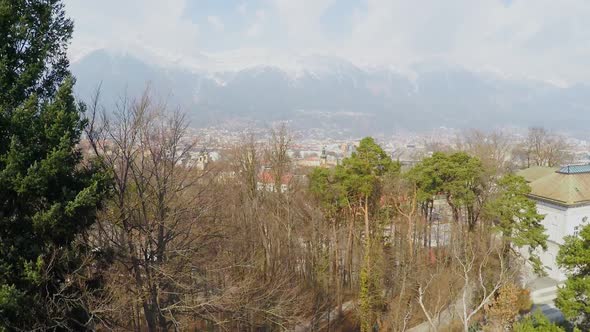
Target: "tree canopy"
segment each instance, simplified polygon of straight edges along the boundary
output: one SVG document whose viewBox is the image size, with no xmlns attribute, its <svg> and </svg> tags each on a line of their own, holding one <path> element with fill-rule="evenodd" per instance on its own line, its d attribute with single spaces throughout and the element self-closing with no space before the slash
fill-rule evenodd
<svg viewBox="0 0 590 332">
<path fill-rule="evenodd" d="M 79 255 L 83 248 L 75 245 L 76 238 L 94 222 L 96 210 L 105 191 L 106 179 L 90 162 L 85 162 L 77 146 L 86 123 L 82 118 L 84 107 L 76 103 L 73 96 L 74 79 L 69 76 L 66 50 L 73 28 L 72 22 L 65 17 L 61 1 L 52 0 L 36 1 L 4 1 L 0 2 L 0 141 L 0 329 L 37 328 L 45 330 L 84 324 L 85 314 L 80 303 L 67 303 L 66 298 L 73 298 L 77 292 L 73 284 L 68 284 L 70 273 L 79 267 Z"/>
<path fill-rule="evenodd" d="M 486 206 L 486 213 L 495 223 L 496 228 L 502 233 L 507 246 L 512 245 L 519 248 L 526 246 L 529 248 L 529 260 L 536 272 L 542 274 L 542 266 L 535 249 L 547 250 L 547 246 L 546 242 L 548 238 L 544 226 L 540 223 L 545 217 L 538 213 L 536 208 L 536 204 L 526 196 L 531 190 L 525 179 L 520 176 L 509 174 L 500 179 L 496 186 L 498 194 L 496 198 L 491 200 Z"/>
<path fill-rule="evenodd" d="M 557 262 L 559 266 L 567 271 L 568 278 L 565 283 L 564 287 L 559 289 L 557 298 L 554 303 L 562 312 L 567 319 L 582 330 L 586 331 L 590 329 L 590 304 L 588 300 L 590 297 L 590 225 L 586 225 L 581 229 L 577 235 L 565 237 L 565 242 L 561 247 L 557 256 Z"/>
<path fill-rule="evenodd" d="M 366 198 L 370 200 L 378 197 L 379 182 L 384 175 L 399 173 L 400 169 L 400 164 L 392 160 L 382 148 L 370 137 L 366 137 L 360 141 L 358 148 L 349 158 L 344 159 L 342 165 L 339 165 L 333 169 L 319 168 L 315 168 L 310 175 L 310 190 L 323 204 L 327 210 L 332 210 L 358 204 Z"/>
<path fill-rule="evenodd" d="M 513 325 L 513 331 L 518 332 L 566 332 L 563 328 L 550 322 L 548 318 L 544 316 L 542 312 L 538 310 L 534 312 L 531 316 L 526 317 Z"/>
<path fill-rule="evenodd" d="M 435 195 L 442 195 L 446 198 L 447 202 L 453 211 L 455 221 L 459 222 L 464 213 L 465 220 L 472 229 L 479 218 L 481 203 L 480 199 L 485 189 L 485 184 L 483 178 L 484 170 L 480 161 L 464 152 L 458 152 L 450 154 L 440 152 L 436 152 L 430 157 L 426 158 L 408 172 L 407 177 L 418 187 L 418 199 L 422 202 L 427 202 L 432 200 Z"/>
</svg>

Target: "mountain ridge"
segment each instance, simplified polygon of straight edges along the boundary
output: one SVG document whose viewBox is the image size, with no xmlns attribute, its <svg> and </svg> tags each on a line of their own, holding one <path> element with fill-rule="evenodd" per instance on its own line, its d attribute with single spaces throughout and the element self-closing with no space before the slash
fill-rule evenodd
<svg viewBox="0 0 590 332">
<path fill-rule="evenodd" d="M 581 122 L 590 120 L 590 88 L 582 83 L 567 88 L 546 82 L 524 79 L 509 79 L 482 71 L 471 71 L 460 67 L 441 64 L 415 65 L 409 75 L 391 68 L 362 68 L 346 60 L 328 56 L 302 57 L 297 72 L 274 65 L 256 65 L 237 70 L 193 70 L 189 68 L 159 66 L 147 63 L 131 55 L 117 55 L 102 51 L 96 51 L 73 63 L 72 70 L 78 80 L 76 90 L 79 96 L 88 96 L 100 81 L 105 99 L 108 103 L 124 91 L 135 96 L 145 88 L 146 82 L 150 82 L 152 90 L 186 110 L 196 126 L 238 117 L 264 121 L 288 120 L 301 127 L 339 126 L 354 133 L 364 134 L 368 131 L 390 131 L 396 128 L 425 129 L 442 126 L 461 128 L 465 127 L 486 128 L 510 125 L 523 126 L 544 125 L 553 129 L 574 131 L 585 130 Z M 328 123 L 314 116 L 313 112 L 334 114 Z M 352 121 L 349 114 L 362 114 L 362 120 Z"/>
</svg>

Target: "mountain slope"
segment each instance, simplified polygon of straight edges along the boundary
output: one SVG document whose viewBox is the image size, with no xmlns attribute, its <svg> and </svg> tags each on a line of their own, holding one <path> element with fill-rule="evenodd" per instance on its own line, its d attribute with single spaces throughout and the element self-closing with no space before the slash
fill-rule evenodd
<svg viewBox="0 0 590 332">
<path fill-rule="evenodd" d="M 590 117 L 590 87 L 583 85 L 564 88 L 536 81 L 507 79 L 488 74 L 447 66 L 414 66 L 412 78 L 388 68 L 361 68 L 341 59 L 321 56 L 297 58 L 291 68 L 264 65 L 252 66 L 237 70 L 211 71 L 191 71 L 150 65 L 130 56 L 110 54 L 104 51 L 98 51 L 90 54 L 71 66 L 77 78 L 77 92 L 81 98 L 87 98 L 101 81 L 103 100 L 110 103 L 125 92 L 132 96 L 138 95 L 149 81 L 151 89 L 170 104 L 178 105 L 187 111 L 196 126 L 237 118 L 257 120 L 265 122 L 277 120 L 292 120 L 296 127 L 340 128 L 359 134 L 386 133 L 398 128 L 425 129 L 442 126 L 484 128 L 509 125 L 524 126 L 539 125 L 573 132 L 583 130 Z"/>
</svg>

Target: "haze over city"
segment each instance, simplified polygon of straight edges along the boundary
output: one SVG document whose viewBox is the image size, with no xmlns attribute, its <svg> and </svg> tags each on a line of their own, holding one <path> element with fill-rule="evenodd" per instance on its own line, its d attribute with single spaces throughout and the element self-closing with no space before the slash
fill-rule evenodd
<svg viewBox="0 0 590 332">
<path fill-rule="evenodd" d="M 386 65 L 403 70 L 417 63 L 442 62 L 480 71 L 490 71 L 506 77 L 537 79 L 561 85 L 568 85 L 589 81 L 587 40 L 590 30 L 584 22 L 590 13 L 590 5 L 584 0 L 569 0 L 565 2 L 521 0 L 446 1 L 442 2 L 434 0 L 415 2 L 383 0 L 304 0 L 300 1 L 270 0 L 241 1 L 237 0 L 210 1 L 206 0 L 142 1 L 106 1 L 92 4 L 79 0 L 67 0 L 66 7 L 77 22 L 70 52 L 72 59 L 76 60 L 93 50 L 104 49 L 131 54 L 164 65 L 175 64 L 197 69 L 239 69 L 253 65 L 274 65 L 295 66 L 288 56 L 314 54 L 340 57 L 359 65 L 373 66 Z"/>
<path fill-rule="evenodd" d="M 24 331 L 397 332 L 590 332 L 590 33 L 590 3 L 586 0 L 125 0 L 0 0 L 0 332 Z"/>
<path fill-rule="evenodd" d="M 390 133 L 400 129 L 423 130 L 444 126 L 454 128 L 498 128 L 543 125 L 562 132 L 583 136 L 586 131 L 580 120 L 590 120 L 590 96 L 587 38 L 590 32 L 583 19 L 590 13 L 590 5 L 583 1 L 569 1 L 565 4 L 551 1 L 427 1 L 415 2 L 378 0 L 262 1 L 156 1 L 120 3 L 113 1 L 89 4 L 83 1 L 69 0 L 65 4 L 77 23 L 69 53 L 78 82 L 77 93 L 86 99 L 94 90 L 97 81 L 106 82 L 103 95 L 107 101 L 115 99 L 123 88 L 138 94 L 149 80 L 161 95 L 188 110 L 194 126 L 206 126 L 230 119 L 242 118 L 264 122 L 294 120 L 297 128 L 327 128 L 334 122 L 353 135 L 365 135 L 374 132 Z M 267 93 L 268 87 L 275 87 L 272 94 Z"/>
</svg>

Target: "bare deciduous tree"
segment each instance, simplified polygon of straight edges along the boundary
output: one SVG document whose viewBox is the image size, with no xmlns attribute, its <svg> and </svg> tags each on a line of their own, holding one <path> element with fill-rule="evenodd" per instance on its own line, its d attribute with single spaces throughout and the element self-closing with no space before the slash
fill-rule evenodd
<svg viewBox="0 0 590 332">
<path fill-rule="evenodd" d="M 505 261 L 501 246 L 494 243 L 490 243 L 484 238 L 473 238 L 472 235 L 463 233 L 462 240 L 456 241 L 452 247 L 452 252 L 453 260 L 457 268 L 457 274 L 462 280 L 460 295 L 459 317 L 462 323 L 465 332 L 469 331 L 470 325 L 474 316 L 481 312 L 486 306 L 490 304 L 499 289 L 510 280 L 510 270 Z M 486 275 L 491 270 L 495 272 L 493 279 Z"/>
<path fill-rule="evenodd" d="M 517 158 L 521 159 L 521 163 L 524 167 L 539 166 L 555 167 L 570 161 L 571 157 L 568 151 L 569 146 L 563 137 L 559 135 L 550 132 L 544 128 L 540 127 L 531 127 L 527 136 L 522 144 L 520 144 L 516 151 Z"/>
<path fill-rule="evenodd" d="M 508 171 L 511 151 L 514 147 L 511 143 L 511 138 L 505 133 L 498 131 L 487 133 L 480 130 L 472 129 L 463 133 L 463 136 L 458 138 L 457 145 L 458 150 L 467 152 L 480 159 L 486 168 L 495 173 L 502 173 Z"/>
<path fill-rule="evenodd" d="M 137 100 L 122 99 L 112 117 L 103 112 L 100 123 L 96 122 L 96 112 L 92 118 L 89 135 L 95 152 L 111 172 L 113 180 L 113 200 L 100 215 L 93 241 L 96 247 L 112 252 L 114 263 L 108 276 L 110 290 L 117 296 L 136 300 L 120 304 L 119 322 L 128 322 L 131 317 L 131 328 L 138 330 L 146 328 L 150 331 L 161 331 L 180 328 L 178 315 L 195 311 L 194 299 L 199 297 L 199 257 L 209 235 L 203 233 L 204 227 L 198 227 L 202 213 L 210 205 L 199 192 L 198 180 L 199 176 L 182 162 L 195 143 L 183 141 L 186 131 L 186 122 L 182 113 L 168 111 L 164 105 L 153 103 L 148 90 Z"/>
</svg>

